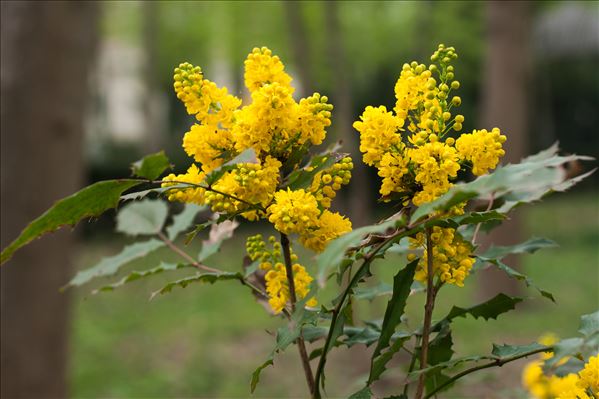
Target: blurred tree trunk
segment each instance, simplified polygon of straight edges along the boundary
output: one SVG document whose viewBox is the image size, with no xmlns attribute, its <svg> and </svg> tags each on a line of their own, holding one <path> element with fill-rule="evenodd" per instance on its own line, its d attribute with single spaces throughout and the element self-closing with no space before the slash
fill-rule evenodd
<svg viewBox="0 0 599 399">
<path fill-rule="evenodd" d="M 56 200 L 78 190 L 82 181 L 82 135 L 89 62 L 96 44 L 98 4 L 91 2 L 2 2 L 1 7 L 1 215 L 1 244 L 3 249 L 34 218 L 38 216 Z M 36 242 L 16 254 L 0 271 L 1 339 L 1 374 L 0 395 L 4 398 L 66 398 L 68 296 L 58 292 L 70 277 L 71 232 L 63 231 Z"/>
<path fill-rule="evenodd" d="M 294 59 L 301 85 L 301 97 L 312 94 L 314 83 L 310 68 L 310 53 L 307 40 L 307 34 L 303 20 L 302 9 L 302 4 L 298 1 L 285 1 L 284 3 L 289 29 L 289 35 Z"/>
<path fill-rule="evenodd" d="M 370 214 L 371 208 L 370 200 L 371 186 L 368 178 L 366 166 L 361 160 L 361 155 L 359 149 L 359 134 L 352 127 L 354 117 L 352 109 L 351 90 L 350 82 L 347 73 L 347 62 L 344 49 L 343 36 L 339 22 L 339 2 L 329 0 L 325 5 L 326 26 L 327 30 L 329 65 L 335 78 L 333 86 L 332 101 L 334 106 L 333 115 L 333 126 L 339 138 L 343 140 L 343 146 L 342 151 L 350 152 L 354 163 L 351 182 L 349 186 L 349 198 L 344 206 L 351 220 L 354 227 L 362 226 L 371 222 Z"/>
<path fill-rule="evenodd" d="M 506 155 L 503 160 L 504 164 L 519 162 L 527 153 L 528 93 L 530 77 L 530 47 L 531 6 L 529 2 L 513 2 L 491 1 L 486 3 L 486 11 L 488 35 L 484 74 L 482 113 L 482 125 L 489 129 L 498 126 L 508 139 L 505 145 Z M 482 239 L 482 245 L 487 247 L 491 243 L 498 245 L 511 245 L 523 240 L 521 215 L 517 212 L 508 221 Z M 487 297 L 500 291 L 514 294 L 518 292 L 519 286 L 515 281 L 506 277 L 503 272 L 489 271 L 481 274 L 482 281 L 479 296 Z M 517 266 L 518 261 L 517 257 L 509 257 L 506 262 L 511 266 Z"/>
</svg>

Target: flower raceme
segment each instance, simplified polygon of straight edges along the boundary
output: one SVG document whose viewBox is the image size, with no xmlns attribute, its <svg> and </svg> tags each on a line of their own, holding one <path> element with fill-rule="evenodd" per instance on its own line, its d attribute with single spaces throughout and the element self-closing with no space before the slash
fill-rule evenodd
<svg viewBox="0 0 599 399">
<path fill-rule="evenodd" d="M 460 97 L 451 94 L 461 86 L 455 78 L 454 67 L 451 62 L 458 57 L 455 49 L 441 44 L 431 57 L 432 64 L 428 66 L 414 62 L 404 65 L 394 88 L 396 100 L 394 108 L 367 106 L 360 118 L 353 125 L 360 135 L 360 149 L 366 164 L 376 167 L 382 180 L 380 191 L 383 201 L 400 200 L 403 204 L 419 206 L 434 200 L 448 191 L 456 180 L 460 171 L 471 170 L 474 175 L 481 175 L 496 167 L 504 152 L 502 145 L 506 139 L 497 127 L 489 131 L 483 129 L 459 136 L 465 116 L 455 113 L 455 108 L 461 104 Z M 471 256 L 472 248 L 455 229 L 435 227 L 432 237 L 434 242 L 433 267 L 434 272 L 441 282 L 462 286 L 474 262 Z M 427 254 L 424 234 L 420 233 L 411 240 L 412 249 L 423 249 L 424 253 L 420 261 L 416 275 L 417 280 L 426 281 L 426 264 Z M 457 214 L 463 213 L 462 206 L 457 206 L 452 212 Z M 415 259 L 417 254 L 413 253 L 408 258 Z"/>
<path fill-rule="evenodd" d="M 351 230 L 351 223 L 347 218 L 328 210 L 337 191 L 350 181 L 353 164 L 349 157 L 342 158 L 325 169 L 317 171 L 305 187 L 292 189 L 283 185 L 286 173 L 299 169 L 302 156 L 310 146 L 321 144 L 326 136 L 326 129 L 331 123 L 332 106 L 327 97 L 316 93 L 297 102 L 292 96 L 294 89 L 291 85 L 292 78 L 286 73 L 284 63 L 266 47 L 253 49 L 245 61 L 244 81 L 251 97 L 249 104 L 242 104 L 242 100 L 205 78 L 200 67 L 184 63 L 175 68 L 173 86 L 177 96 L 197 121 L 183 137 L 183 149 L 194 160 L 187 172 L 179 175 L 172 174 L 164 178 L 163 186 L 168 188 L 168 200 L 210 205 L 212 211 L 231 216 L 239 215 L 251 221 L 266 219 L 282 234 L 297 234 L 302 245 L 317 252 L 323 251 L 328 242 Z M 267 289 L 272 309 L 279 313 L 289 300 L 287 278 L 282 259 L 271 261 L 266 277 Z M 209 185 L 204 181 L 208 175 L 250 148 L 256 155 L 256 162 L 239 163 L 229 168 L 214 182 Z M 311 278 L 303 266 L 297 263 L 293 267 L 297 298 L 306 296 Z M 310 173 L 312 167 L 308 166 L 303 169 Z M 186 188 L 183 183 L 193 183 Z"/>
</svg>

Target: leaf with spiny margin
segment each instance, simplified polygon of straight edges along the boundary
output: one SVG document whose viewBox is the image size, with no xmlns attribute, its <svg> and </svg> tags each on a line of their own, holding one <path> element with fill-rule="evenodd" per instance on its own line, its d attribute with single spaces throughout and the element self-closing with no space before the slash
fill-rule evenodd
<svg viewBox="0 0 599 399">
<path fill-rule="evenodd" d="M 386 371 L 386 365 L 392 358 L 401 348 L 405 342 L 412 336 L 406 333 L 404 336 L 399 337 L 392 342 L 391 346 L 387 350 L 383 352 L 377 357 L 372 362 L 370 373 L 368 381 L 368 385 L 369 385 L 378 380 L 382 374 Z"/>
<path fill-rule="evenodd" d="M 169 191 L 193 188 L 190 184 L 173 184 L 166 187 L 157 187 L 140 191 L 129 193 L 121 196 L 122 201 L 136 200 L 140 200 L 153 193 L 157 193 L 159 196 L 169 192 Z"/>
<path fill-rule="evenodd" d="M 446 317 L 433 325 L 432 330 L 435 331 L 439 330 L 445 322 L 449 322 L 458 317 L 465 317 L 466 315 L 470 315 L 476 319 L 481 317 L 486 320 L 495 319 L 500 315 L 514 309 L 517 304 L 523 301 L 523 299 L 518 297 L 511 297 L 500 292 L 498 295 L 480 304 L 467 308 L 462 308 L 454 305 Z"/>
<path fill-rule="evenodd" d="M 401 340 L 396 340 L 391 349 L 387 352 L 385 357 L 381 356 L 382 351 L 389 346 L 391 338 L 395 332 L 396 327 L 400 324 L 412 283 L 418 260 L 414 260 L 401 270 L 394 276 L 393 289 L 393 293 L 387 305 L 381 330 L 381 334 L 372 356 L 370 375 L 368 381 L 368 385 L 377 380 L 384 371 L 386 363 L 390 360 L 392 356 L 402 345 Z"/>
<path fill-rule="evenodd" d="M 101 292 L 113 291 L 118 288 L 126 284 L 146 277 L 151 276 L 162 273 L 162 272 L 176 270 L 184 268 L 193 267 L 192 265 L 179 263 L 175 264 L 162 262 L 159 266 L 147 270 L 141 271 L 133 271 L 123 278 L 115 283 L 103 286 L 91 292 L 94 294 Z"/>
<path fill-rule="evenodd" d="M 71 286 L 79 286 L 84 284 L 95 278 L 113 275 L 123 266 L 132 261 L 143 257 L 165 245 L 164 242 L 154 239 L 149 240 L 128 245 L 118 254 L 113 256 L 103 258 L 101 261 L 91 268 L 78 272 L 75 276 L 64 288 Z"/>
<path fill-rule="evenodd" d="M 70 196 L 58 201 L 42 215 L 30 223 L 12 243 L 1 252 L 0 259 L 1 265 L 10 259 L 15 251 L 37 238 L 66 225 L 75 226 L 81 219 L 100 216 L 105 211 L 116 207 L 123 192 L 141 183 L 140 181 L 131 179 L 124 179 L 120 180 L 108 180 L 95 183 Z"/>
<path fill-rule="evenodd" d="M 219 251 L 223 241 L 232 237 L 235 229 L 238 227 L 239 223 L 233 220 L 225 220 L 217 224 L 213 224 L 211 227 L 208 240 L 202 240 L 202 247 L 198 256 L 198 260 L 202 262 Z"/>
<path fill-rule="evenodd" d="M 155 235 L 161 231 L 168 215 L 168 207 L 164 201 L 159 200 L 143 199 L 145 200 L 130 203 L 126 205 L 118 212 L 116 220 L 117 222 L 116 231 L 132 236 L 141 235 Z"/>
<path fill-rule="evenodd" d="M 216 182 L 221 177 L 227 172 L 236 168 L 238 164 L 248 164 L 246 163 L 257 164 L 258 160 L 254 148 L 250 148 L 245 150 L 235 157 L 221 166 L 215 169 L 208 174 L 205 179 L 205 183 L 210 186 Z"/>
<path fill-rule="evenodd" d="M 591 314 L 587 314 L 582 316 L 581 317 L 580 327 L 578 331 L 586 337 L 590 337 L 591 336 L 599 333 L 599 311 Z"/>
<path fill-rule="evenodd" d="M 498 259 L 502 259 L 511 254 L 533 253 L 540 249 L 557 247 L 558 246 L 554 241 L 544 238 L 533 237 L 525 242 L 510 246 L 492 246 L 483 254 L 478 256 L 479 258 L 487 260 Z"/>
<path fill-rule="evenodd" d="M 328 154 L 318 155 L 312 158 L 308 166 L 309 170 L 303 168 L 295 171 L 290 174 L 287 179 L 287 183 L 282 187 L 288 187 L 293 190 L 309 187 L 312 183 L 314 176 L 321 171 L 323 171 L 331 167 L 340 160 L 349 155 L 345 153 L 330 153 Z"/>
<path fill-rule="evenodd" d="M 173 217 L 173 223 L 166 229 L 168 237 L 171 241 L 175 240 L 179 234 L 191 228 L 194 223 L 194 220 L 197 214 L 207 208 L 205 206 L 201 206 L 191 203 L 186 203 L 182 212 L 179 213 Z"/>
<path fill-rule="evenodd" d="M 375 233 L 383 233 L 389 228 L 396 227 L 405 223 L 402 219 L 396 219 L 388 221 L 379 224 L 361 227 L 345 234 L 328 243 L 326 248 L 317 258 L 317 263 L 319 270 L 319 281 L 325 281 L 327 275 L 330 270 L 338 265 L 343 259 L 347 249 L 352 246 L 360 242 L 366 234 Z"/>
<path fill-rule="evenodd" d="M 369 386 L 365 386 L 365 387 L 349 396 L 349 399 L 371 399 L 373 394 Z"/>
<path fill-rule="evenodd" d="M 505 220 L 506 216 L 503 214 L 493 210 L 494 211 L 478 212 L 472 212 L 443 219 L 438 219 L 425 223 L 425 227 L 430 227 L 435 226 L 456 228 L 463 225 L 483 223 L 491 221 L 498 221 Z"/>
<path fill-rule="evenodd" d="M 524 345 L 512 345 L 502 344 L 504 345 L 493 344 L 492 354 L 496 360 L 504 360 L 520 356 L 533 351 L 540 349 L 547 348 L 547 346 L 536 343 Z"/>
<path fill-rule="evenodd" d="M 493 260 L 487 260 L 488 264 L 494 265 L 506 273 L 509 277 L 514 278 L 525 283 L 527 287 L 532 287 L 536 289 L 542 296 L 550 300 L 555 303 L 556 302 L 554 296 L 549 292 L 535 285 L 532 279 L 524 274 L 517 271 L 513 269 L 499 260 L 495 259 Z"/>
<path fill-rule="evenodd" d="M 506 166 L 497 168 L 493 173 L 481 176 L 469 183 L 460 183 L 453 186 L 443 195 L 435 200 L 420 206 L 412 216 L 412 221 L 416 221 L 422 217 L 436 211 L 447 211 L 453 206 L 474 198 L 487 197 L 491 195 L 497 200 L 504 200 L 503 205 L 496 210 L 504 214 L 519 204 L 532 202 L 538 200 L 551 191 L 558 191 L 567 189 L 580 180 L 579 178 L 569 179 L 565 172 L 564 165 L 570 162 L 580 160 L 590 160 L 594 158 L 576 155 L 564 156 L 557 156 L 557 146 L 553 145 L 550 149 L 536 155 L 526 158 L 520 164 L 510 164 Z"/>
<path fill-rule="evenodd" d="M 255 370 L 252 374 L 251 382 L 250 384 L 251 392 L 252 394 L 255 390 L 260 379 L 260 375 L 262 370 L 270 365 L 273 365 L 274 355 L 274 353 L 269 356 L 269 358 L 257 368 Z"/>
<path fill-rule="evenodd" d="M 453 344 L 450 326 L 447 322 L 441 329 L 441 330 L 430 343 L 429 345 L 428 364 L 433 365 L 440 363 L 449 361 L 454 353 L 452 346 Z"/>
<path fill-rule="evenodd" d="M 576 338 L 571 338 L 565 339 L 560 341 L 554 345 L 553 356 L 545 361 L 544 366 L 547 369 L 552 367 L 558 364 L 560 360 L 566 357 L 574 356 L 578 354 L 583 352 L 584 340 L 578 337 Z"/>
<path fill-rule="evenodd" d="M 482 360 L 493 360 L 494 358 L 490 356 L 478 355 L 473 356 L 468 356 L 454 359 L 439 363 L 423 369 L 410 372 L 409 377 L 412 380 L 417 376 L 423 373 L 427 373 L 427 374 L 440 372 L 445 369 L 452 369 L 463 363 L 478 362 Z"/>
<path fill-rule="evenodd" d="M 135 162 L 131 166 L 133 176 L 137 176 L 151 180 L 158 178 L 166 169 L 171 169 L 172 167 L 163 150 L 153 154 L 147 155 L 140 160 Z"/>
<path fill-rule="evenodd" d="M 381 282 L 375 286 L 365 287 L 357 287 L 354 291 L 353 297 L 356 299 L 362 299 L 371 301 L 375 298 L 380 296 L 389 295 L 393 294 L 393 287 L 387 283 Z"/>
<path fill-rule="evenodd" d="M 240 273 L 223 272 L 221 273 L 200 273 L 174 281 L 168 283 L 160 289 L 152 293 L 150 299 L 152 300 L 158 295 L 169 293 L 176 287 L 186 288 L 190 283 L 206 283 L 213 284 L 218 281 L 234 280 L 243 281 L 243 275 Z"/>
</svg>

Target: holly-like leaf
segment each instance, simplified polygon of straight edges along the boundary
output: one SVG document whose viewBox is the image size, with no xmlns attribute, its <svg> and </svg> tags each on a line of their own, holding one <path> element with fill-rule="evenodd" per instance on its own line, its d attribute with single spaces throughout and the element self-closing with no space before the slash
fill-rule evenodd
<svg viewBox="0 0 599 399">
<path fill-rule="evenodd" d="M 93 291 L 92 293 L 95 294 L 99 292 L 104 292 L 113 291 L 118 288 L 128 283 L 147 277 L 162 273 L 162 272 L 175 270 L 185 268 L 193 267 L 192 265 L 179 263 L 175 264 L 161 262 L 159 266 L 147 270 L 141 271 L 133 271 L 123 278 L 115 283 L 103 286 Z"/>
<path fill-rule="evenodd" d="M 236 168 L 238 164 L 247 163 L 257 164 L 258 160 L 254 148 L 250 148 L 245 150 L 235 157 L 221 166 L 215 169 L 208 174 L 205 179 L 205 183 L 210 186 L 216 182 L 221 177 L 227 172 Z"/>
<path fill-rule="evenodd" d="M 117 223 L 116 230 L 125 234 L 133 236 L 140 235 L 154 235 L 161 231 L 168 214 L 168 207 L 165 202 L 158 200 L 145 199 L 138 202 L 133 202 L 123 207 L 117 215 Z"/>
<path fill-rule="evenodd" d="M 197 214 L 207 208 L 205 206 L 201 206 L 191 203 L 186 203 L 184 207 L 183 211 L 173 217 L 173 223 L 166 229 L 168 237 L 171 241 L 175 240 L 179 234 L 189 229 L 194 224 L 194 220 Z"/>
<path fill-rule="evenodd" d="M 84 284 L 95 278 L 100 277 L 109 276 L 115 274 L 121 267 L 134 260 L 144 257 L 155 250 L 164 246 L 163 242 L 155 239 L 151 239 L 143 242 L 138 242 L 127 246 L 117 255 L 103 258 L 98 264 L 88 269 L 78 272 L 73 279 L 69 282 L 65 288 L 72 286 L 79 286 Z"/>
<path fill-rule="evenodd" d="M 82 219 L 100 216 L 104 211 L 117 207 L 121 194 L 125 191 L 140 183 L 141 181 L 130 179 L 112 180 L 104 181 L 93 184 L 70 196 L 58 201 L 47 211 L 29 224 L 11 244 L 3 250 L 0 256 L 0 264 L 8 261 L 17 250 L 37 238 L 45 234 L 67 225 L 74 226 Z"/>
<path fill-rule="evenodd" d="M 362 299 L 371 301 L 375 298 L 380 296 L 391 295 L 393 292 L 393 287 L 387 283 L 381 282 L 375 286 L 365 287 L 357 287 L 354 291 L 353 297 L 356 299 Z"/>
<path fill-rule="evenodd" d="M 551 368 L 557 365 L 563 358 L 568 357 L 574 356 L 578 354 L 583 352 L 584 339 L 580 338 L 576 337 L 577 338 L 571 338 L 565 339 L 560 341 L 554 345 L 553 356 L 545 361 L 544 368 Z"/>
<path fill-rule="evenodd" d="M 163 151 L 161 151 L 156 153 L 148 155 L 131 165 L 132 175 L 137 176 L 151 180 L 158 178 L 166 169 L 172 169 L 168 159 Z"/>
<path fill-rule="evenodd" d="M 372 398 L 373 394 L 369 386 L 365 386 L 365 387 L 349 396 L 349 399 L 368 399 Z"/>
<path fill-rule="evenodd" d="M 166 285 L 152 294 L 150 299 L 152 299 L 159 295 L 171 292 L 173 288 L 178 287 L 185 288 L 192 283 L 206 283 L 213 284 L 218 281 L 234 280 L 243 281 L 243 275 L 239 273 L 221 272 L 223 273 L 198 273 L 195 275 L 167 283 Z"/>
<path fill-rule="evenodd" d="M 558 246 L 554 241 L 544 238 L 533 237 L 525 242 L 511 246 L 492 246 L 483 254 L 478 256 L 479 258 L 489 260 L 498 259 L 502 259 L 508 255 L 513 254 L 533 253 L 540 249 L 557 247 Z"/>
<path fill-rule="evenodd" d="M 596 334 L 599 334 L 599 311 L 591 314 L 583 315 L 581 319 L 580 327 L 578 331 L 586 337 L 589 337 Z"/>
<path fill-rule="evenodd" d="M 505 360 L 511 358 L 520 356 L 530 352 L 533 352 L 540 349 L 547 348 L 546 346 L 536 343 L 524 345 L 512 345 L 502 344 L 504 345 L 493 344 L 492 354 L 496 360 Z"/>
<path fill-rule="evenodd" d="M 239 223 L 233 220 L 226 220 L 220 223 L 212 225 L 209 235 L 209 239 L 202 242 L 202 247 L 198 258 L 200 262 L 202 262 L 219 251 L 223 241 L 232 237 L 234 230 L 238 227 Z"/>
<path fill-rule="evenodd" d="M 295 171 L 290 174 L 284 187 L 288 187 L 294 190 L 305 188 L 311 185 L 314 177 L 318 173 L 332 167 L 337 162 L 350 154 L 342 153 L 326 153 L 328 154 L 323 154 L 313 157 L 307 167 Z"/>
<path fill-rule="evenodd" d="M 382 351 L 389 346 L 391 338 L 395 332 L 396 327 L 400 324 L 412 283 L 418 260 L 415 260 L 397 273 L 394 278 L 393 289 L 393 293 L 387 305 L 384 317 L 379 340 L 372 355 L 370 375 L 368 381 L 368 385 L 377 380 L 385 369 L 385 365 L 391 358 L 393 354 L 401 347 L 400 340 L 396 340 L 391 350 L 387 351 L 387 355 L 379 361 Z"/>
<path fill-rule="evenodd" d="M 542 296 L 550 300 L 555 303 L 555 299 L 553 295 L 549 292 L 537 286 L 536 285 L 531 278 L 524 274 L 517 271 L 505 264 L 499 260 L 495 259 L 495 260 L 488 261 L 488 263 L 497 267 L 501 270 L 505 272 L 509 277 L 514 278 L 525 283 L 527 287 L 532 287 L 536 289 Z"/>
<path fill-rule="evenodd" d="M 551 191 L 558 191 L 567 189 L 580 180 L 576 178 L 572 179 L 567 177 L 564 165 L 570 162 L 580 160 L 590 160 L 594 158 L 575 155 L 561 157 L 556 155 L 559 148 L 555 145 L 549 149 L 539 154 L 526 158 L 520 163 L 497 168 L 493 173 L 481 176 L 471 182 L 456 184 L 443 195 L 434 201 L 424 204 L 417 209 L 412 216 L 412 222 L 436 211 L 447 211 L 453 206 L 474 198 L 485 198 L 491 195 L 497 200 L 502 200 L 503 204 L 496 210 L 502 214 L 521 204 L 533 202 L 538 200 Z"/>
<path fill-rule="evenodd" d="M 405 222 L 401 219 L 395 219 L 374 225 L 366 226 L 356 229 L 341 236 L 329 243 L 326 248 L 317 258 L 317 263 L 319 270 L 319 281 L 324 281 L 329 271 L 337 266 L 342 260 L 348 248 L 360 242 L 366 234 L 375 233 L 384 233 L 387 229 L 401 225 Z"/>
</svg>

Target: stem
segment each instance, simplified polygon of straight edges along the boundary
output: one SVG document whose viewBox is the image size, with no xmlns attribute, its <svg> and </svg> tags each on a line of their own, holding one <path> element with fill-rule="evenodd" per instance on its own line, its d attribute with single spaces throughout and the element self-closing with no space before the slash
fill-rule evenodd
<svg viewBox="0 0 599 399">
<path fill-rule="evenodd" d="M 468 369 L 461 372 L 452 377 L 444 383 L 440 385 L 426 395 L 424 399 L 428 399 L 449 385 L 453 383 L 457 380 L 467 375 L 480 370 L 492 367 L 500 367 L 507 363 L 526 357 L 542 352 L 553 350 L 553 347 L 547 347 L 543 348 L 537 349 L 522 354 L 504 359 L 498 359 L 485 364 Z"/>
<path fill-rule="evenodd" d="M 429 338 L 431 327 L 433 309 L 437 290 L 433 282 L 433 245 L 431 237 L 431 228 L 427 227 L 425 231 L 426 232 L 427 248 L 427 296 L 425 306 L 424 322 L 423 329 L 421 349 L 420 370 L 427 368 L 428 354 Z M 421 399 L 423 392 L 425 383 L 426 373 L 422 373 L 419 377 L 419 381 L 415 399 Z"/>
<path fill-rule="evenodd" d="M 408 377 L 409 375 L 414 369 L 417 357 L 416 354 L 416 350 L 414 350 L 408 370 L 406 378 L 406 382 L 404 384 L 403 395 L 407 397 L 409 386 Z M 418 348 L 419 342 L 419 338 L 417 335 L 415 338 L 415 345 L 414 349 Z"/>
<path fill-rule="evenodd" d="M 161 232 L 158 232 L 158 236 L 168 247 L 187 261 L 195 267 L 199 269 L 207 272 L 220 274 L 224 272 L 221 270 L 212 268 L 202 264 L 193 259 L 190 255 L 185 252 L 178 247 L 169 239 Z"/>
<path fill-rule="evenodd" d="M 476 241 L 476 239 L 482 223 L 478 223 L 473 234 L 472 240 L 472 244 L 474 245 Z M 494 193 L 491 193 L 491 196 L 489 200 L 489 203 L 485 211 L 486 212 L 490 211 L 494 202 Z"/>
<path fill-rule="evenodd" d="M 287 279 L 288 281 L 292 314 L 295 312 L 296 304 L 297 300 L 296 296 L 292 262 L 291 264 L 290 243 L 288 237 L 286 234 L 281 233 L 281 243 L 284 255 Z M 300 334 L 297 340 L 297 344 L 308 387 L 309 387 L 310 395 L 313 395 L 315 390 L 315 385 L 314 378 L 309 361 L 309 358 L 306 349 L 305 342 L 302 336 L 301 329 L 300 330 Z"/>
</svg>

